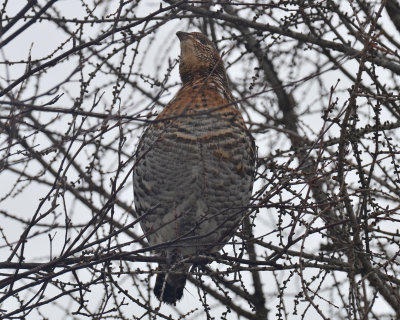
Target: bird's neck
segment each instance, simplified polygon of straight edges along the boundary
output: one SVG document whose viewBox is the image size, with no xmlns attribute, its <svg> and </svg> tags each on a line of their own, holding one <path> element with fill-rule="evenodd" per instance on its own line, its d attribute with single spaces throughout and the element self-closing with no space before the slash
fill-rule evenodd
<svg viewBox="0 0 400 320">
<path fill-rule="evenodd" d="M 183 82 L 182 91 L 184 92 L 187 90 L 197 91 L 206 90 L 214 90 L 218 92 L 221 96 L 229 101 L 235 101 L 230 90 L 226 76 L 224 77 L 216 74 L 212 74 L 207 76 L 195 76 Z"/>
<path fill-rule="evenodd" d="M 227 79 L 225 75 L 223 75 L 215 73 L 216 74 L 196 74 L 185 77 L 182 77 L 183 86 L 186 87 L 199 87 L 203 86 L 212 87 L 217 87 L 223 89 L 227 91 L 230 91 Z"/>
</svg>

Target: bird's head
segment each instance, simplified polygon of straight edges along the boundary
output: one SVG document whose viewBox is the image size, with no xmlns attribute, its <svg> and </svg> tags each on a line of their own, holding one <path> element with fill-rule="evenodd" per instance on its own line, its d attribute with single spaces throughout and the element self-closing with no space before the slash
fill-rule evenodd
<svg viewBox="0 0 400 320">
<path fill-rule="evenodd" d="M 181 78 L 183 83 L 185 83 L 197 78 L 218 77 L 221 81 L 226 82 L 226 73 L 221 59 L 214 45 L 204 34 L 197 32 L 188 33 L 180 31 L 176 33 L 180 41 L 181 53 L 181 58 L 179 68 Z"/>
</svg>

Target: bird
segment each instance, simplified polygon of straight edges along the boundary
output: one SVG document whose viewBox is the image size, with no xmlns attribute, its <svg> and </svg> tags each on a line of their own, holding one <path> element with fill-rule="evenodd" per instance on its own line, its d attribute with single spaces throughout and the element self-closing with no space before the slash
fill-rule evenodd
<svg viewBox="0 0 400 320">
<path fill-rule="evenodd" d="M 159 264 L 154 289 L 155 296 L 162 302 L 173 305 L 182 298 L 187 276 L 192 265 L 187 259 L 202 254 L 214 254 L 223 248 L 226 243 L 238 229 L 243 218 L 248 210 L 251 199 L 255 171 L 256 151 L 254 139 L 248 129 L 229 88 L 227 74 L 222 60 L 214 44 L 202 32 L 176 32 L 179 39 L 181 52 L 179 69 L 182 85 L 178 92 L 153 121 L 148 124 L 138 143 L 133 173 L 134 203 L 141 227 L 151 248 L 159 255 L 165 258 L 165 262 Z"/>
</svg>

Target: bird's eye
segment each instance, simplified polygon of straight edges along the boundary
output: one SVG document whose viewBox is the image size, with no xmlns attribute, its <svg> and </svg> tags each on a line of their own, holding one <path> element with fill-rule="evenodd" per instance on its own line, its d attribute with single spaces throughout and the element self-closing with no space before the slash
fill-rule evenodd
<svg viewBox="0 0 400 320">
<path fill-rule="evenodd" d="M 200 43 L 204 45 L 207 45 L 208 44 L 207 40 L 203 39 L 199 39 Z"/>
</svg>

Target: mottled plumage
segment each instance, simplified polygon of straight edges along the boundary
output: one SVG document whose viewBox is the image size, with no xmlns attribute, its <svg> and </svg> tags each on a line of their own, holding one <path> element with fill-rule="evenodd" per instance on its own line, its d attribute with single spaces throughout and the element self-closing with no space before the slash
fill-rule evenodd
<svg viewBox="0 0 400 320">
<path fill-rule="evenodd" d="M 169 303 L 174 303 L 181 298 L 190 264 L 178 264 L 181 259 L 195 254 L 218 252 L 237 228 L 249 204 L 252 189 L 255 155 L 255 146 L 241 115 L 235 106 L 228 85 L 224 66 L 213 44 L 202 33 L 177 32 L 181 45 L 180 73 L 183 85 L 176 95 L 144 133 L 138 145 L 137 160 L 134 170 L 134 182 L 135 204 L 138 215 L 142 216 L 141 225 L 150 245 L 161 245 L 155 250 L 167 259 L 167 264 L 160 265 L 154 292 L 160 300 Z"/>
</svg>

